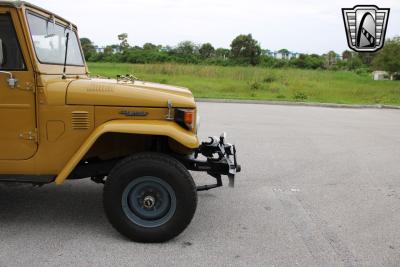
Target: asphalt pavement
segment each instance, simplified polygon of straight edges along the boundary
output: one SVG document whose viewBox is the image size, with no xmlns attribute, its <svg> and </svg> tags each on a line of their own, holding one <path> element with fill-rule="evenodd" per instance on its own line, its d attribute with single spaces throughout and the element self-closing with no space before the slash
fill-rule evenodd
<svg viewBox="0 0 400 267">
<path fill-rule="evenodd" d="M 199 103 L 202 119 L 200 134 L 202 138 L 224 131 L 228 132 L 228 139 L 237 145 L 242 171 L 237 177 L 235 189 L 226 187 L 199 193 L 198 209 L 192 222 L 184 233 L 170 242 L 161 244 L 139 244 L 128 241 L 112 228 L 105 217 L 102 206 L 102 186 L 86 180 L 68 182 L 61 186 L 50 185 L 39 188 L 28 186 L 0 187 L 0 266 L 365 266 L 400 266 L 400 110 L 370 109 L 349 109 L 224 103 Z M 200 184 L 212 181 L 204 174 L 193 173 L 195 180 Z"/>
</svg>

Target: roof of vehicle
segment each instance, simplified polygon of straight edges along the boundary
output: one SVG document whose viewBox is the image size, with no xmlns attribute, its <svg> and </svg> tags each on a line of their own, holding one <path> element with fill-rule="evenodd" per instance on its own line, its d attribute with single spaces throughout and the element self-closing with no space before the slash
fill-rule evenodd
<svg viewBox="0 0 400 267">
<path fill-rule="evenodd" d="M 12 1 L 2 0 L 4 1 L 0 1 L 0 5 L 9 5 L 16 6 L 21 4 L 21 1 Z"/>
<path fill-rule="evenodd" d="M 69 24 L 70 22 L 67 20 L 61 17 L 56 14 L 45 9 L 30 3 L 25 1 L 13 0 L 0 0 L 0 6 L 9 6 L 17 8 L 21 8 L 23 6 L 30 7 L 34 9 L 36 9 L 48 14 L 53 15 L 57 18 Z M 76 25 L 71 23 L 75 28 L 76 28 Z"/>
<path fill-rule="evenodd" d="M 11 0 L 0 0 L 0 5 L 12 6 L 18 8 L 22 6 L 28 6 L 42 10 L 44 10 L 44 9 L 34 5 L 25 1 Z M 45 12 L 52 13 L 48 11 L 47 11 Z"/>
</svg>

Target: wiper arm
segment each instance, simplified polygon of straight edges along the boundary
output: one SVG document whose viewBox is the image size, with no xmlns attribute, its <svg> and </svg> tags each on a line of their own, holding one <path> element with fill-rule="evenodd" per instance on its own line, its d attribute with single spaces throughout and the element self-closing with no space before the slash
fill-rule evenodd
<svg viewBox="0 0 400 267">
<path fill-rule="evenodd" d="M 66 79 L 66 70 L 67 60 L 68 52 L 69 36 L 69 32 L 67 32 L 66 37 L 66 41 L 65 56 L 64 62 L 63 69 L 62 79 Z"/>
</svg>

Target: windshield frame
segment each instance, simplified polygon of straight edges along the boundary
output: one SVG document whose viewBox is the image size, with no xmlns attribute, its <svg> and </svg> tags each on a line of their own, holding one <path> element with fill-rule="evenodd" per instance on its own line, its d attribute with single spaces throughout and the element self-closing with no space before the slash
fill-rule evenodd
<svg viewBox="0 0 400 267">
<path fill-rule="evenodd" d="M 28 15 L 32 15 L 47 21 L 47 20 L 51 19 L 50 18 L 37 13 L 31 10 L 26 10 L 25 15 L 26 13 L 26 19 L 27 25 L 29 29 L 29 36 L 28 36 L 32 44 L 36 59 L 37 59 L 40 64 L 50 65 L 63 66 L 64 64 L 65 63 L 61 63 L 49 62 L 41 61 L 36 50 L 36 49 L 35 45 L 33 41 L 32 32 L 30 27 Z M 82 64 L 68 64 L 67 62 L 66 66 L 79 67 L 86 67 L 86 64 L 81 45 L 80 41 L 79 36 L 75 27 L 71 27 L 73 28 L 69 31 L 74 34 L 77 40 L 81 57 L 82 59 Z M 66 29 L 70 26 L 57 22 L 56 20 L 55 24 L 61 27 Z"/>
</svg>

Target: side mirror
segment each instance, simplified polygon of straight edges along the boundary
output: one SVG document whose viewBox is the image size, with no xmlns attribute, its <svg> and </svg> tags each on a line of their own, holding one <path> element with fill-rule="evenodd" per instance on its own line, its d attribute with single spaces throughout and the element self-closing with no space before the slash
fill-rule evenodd
<svg viewBox="0 0 400 267">
<path fill-rule="evenodd" d="M 1 37 L 0 40 L 0 68 L 4 63 L 4 57 L 3 53 L 4 49 L 3 51 L 3 45 Z"/>
</svg>

